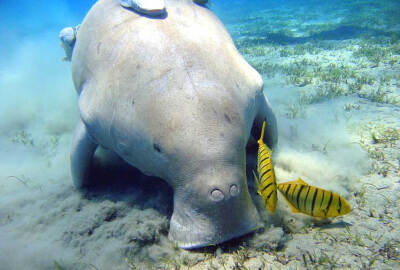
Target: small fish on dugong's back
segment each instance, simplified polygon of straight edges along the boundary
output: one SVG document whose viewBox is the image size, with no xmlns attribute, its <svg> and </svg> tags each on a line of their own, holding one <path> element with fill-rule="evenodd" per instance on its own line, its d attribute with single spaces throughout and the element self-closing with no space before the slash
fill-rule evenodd
<svg viewBox="0 0 400 270">
<path fill-rule="evenodd" d="M 77 34 L 80 25 L 79 25 L 75 27 L 66 27 L 60 31 L 60 35 L 59 35 L 61 43 L 60 45 L 64 49 L 66 56 L 62 59 L 65 61 L 71 61 L 74 45 L 76 41 Z"/>
<path fill-rule="evenodd" d="M 263 139 L 272 148 L 277 140 L 276 118 L 262 92 L 263 84 L 261 76 L 240 56 L 223 24 L 208 9 L 189 0 L 165 0 L 166 14 L 161 18 L 144 16 L 120 6 L 120 0 L 100 0 L 91 9 L 81 25 L 72 56 L 72 69 L 74 85 L 79 95 L 80 120 L 75 133 L 71 154 L 71 169 L 74 185 L 78 188 L 90 185 L 89 170 L 94 152 L 99 145 L 109 149 L 145 174 L 162 178 L 174 189 L 174 208 L 170 223 L 169 238 L 182 248 L 193 248 L 216 244 L 248 233 L 260 226 L 259 217 L 249 195 L 246 177 L 246 146 L 254 143 L 265 119 L 268 128 Z"/>
<path fill-rule="evenodd" d="M 165 11 L 165 1 L 163 0 L 120 0 L 121 7 L 122 6 L 127 8 L 131 8 L 137 12 L 151 16 L 157 16 L 162 15 Z"/>
</svg>

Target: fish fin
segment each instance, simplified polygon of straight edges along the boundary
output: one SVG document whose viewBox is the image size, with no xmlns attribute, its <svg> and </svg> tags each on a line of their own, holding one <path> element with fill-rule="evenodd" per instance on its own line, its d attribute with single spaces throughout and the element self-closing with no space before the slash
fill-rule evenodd
<svg viewBox="0 0 400 270">
<path fill-rule="evenodd" d="M 270 214 L 274 214 L 276 209 L 276 204 L 275 206 L 273 205 L 270 205 L 266 206 L 266 207 Z"/>
<path fill-rule="evenodd" d="M 275 213 L 277 202 L 277 195 L 276 193 L 272 195 L 269 199 L 266 205 L 266 209 L 272 214 Z"/>
<path fill-rule="evenodd" d="M 309 184 L 305 182 L 305 181 L 300 178 L 297 180 L 296 181 L 297 183 L 305 185 L 309 185 Z"/>
<path fill-rule="evenodd" d="M 299 213 L 300 211 L 291 204 L 289 202 L 289 205 L 293 213 Z"/>
<path fill-rule="evenodd" d="M 291 181 L 280 183 L 278 185 L 293 184 L 297 184 L 308 185 L 307 183 L 303 181 L 301 182 L 298 181 L 300 180 L 293 180 L 295 181 Z"/>
<path fill-rule="evenodd" d="M 258 141 L 259 144 L 262 144 L 263 142 L 264 134 L 265 130 L 265 126 L 266 124 L 264 120 L 263 122 L 262 129 L 261 133 L 260 138 Z"/>
<path fill-rule="evenodd" d="M 275 212 L 276 206 L 277 205 L 267 205 L 266 207 L 268 211 L 272 214 Z"/>
<path fill-rule="evenodd" d="M 257 175 L 253 169 L 252 172 L 254 176 L 255 183 L 258 191 L 260 184 L 258 177 L 257 176 Z"/>
</svg>

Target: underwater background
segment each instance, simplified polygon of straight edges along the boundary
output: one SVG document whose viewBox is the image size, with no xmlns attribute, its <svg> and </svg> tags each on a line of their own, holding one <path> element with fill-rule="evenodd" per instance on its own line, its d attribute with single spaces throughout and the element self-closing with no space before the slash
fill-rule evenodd
<svg viewBox="0 0 400 270">
<path fill-rule="evenodd" d="M 60 47 L 59 32 L 64 27 L 78 25 L 95 1 L 45 1 L 0 1 L 0 270 L 41 269 L 313 269 L 400 269 L 400 2 L 392 0 L 266 1 L 212 1 L 207 5 L 224 23 L 240 52 L 264 78 L 264 94 L 269 99 L 278 120 L 279 143 L 273 157 L 278 183 L 301 177 L 310 184 L 337 192 L 346 198 L 354 209 L 351 213 L 328 222 L 321 222 L 304 215 L 292 213 L 282 199 L 278 201 L 277 211 L 272 215 L 267 212 L 255 190 L 253 178 L 248 178 L 249 189 L 266 227 L 259 232 L 216 246 L 193 251 L 179 249 L 167 240 L 169 221 L 172 209 L 172 191 L 165 183 L 141 175 L 133 169 L 115 167 L 115 174 L 97 172 L 104 183 L 82 194 L 73 188 L 69 168 L 69 154 L 74 129 L 79 117 L 77 98 L 72 82 L 69 62 L 62 61 L 64 50 Z M 112 177 L 114 185 L 106 184 Z"/>
</svg>

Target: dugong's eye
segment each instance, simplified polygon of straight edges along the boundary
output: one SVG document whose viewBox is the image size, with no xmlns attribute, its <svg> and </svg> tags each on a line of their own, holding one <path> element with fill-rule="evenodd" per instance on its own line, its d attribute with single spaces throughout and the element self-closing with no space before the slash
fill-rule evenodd
<svg viewBox="0 0 400 270">
<path fill-rule="evenodd" d="M 154 142 L 153 147 L 157 152 L 161 153 L 162 151 L 160 145 L 156 143 L 155 144 Z"/>
</svg>

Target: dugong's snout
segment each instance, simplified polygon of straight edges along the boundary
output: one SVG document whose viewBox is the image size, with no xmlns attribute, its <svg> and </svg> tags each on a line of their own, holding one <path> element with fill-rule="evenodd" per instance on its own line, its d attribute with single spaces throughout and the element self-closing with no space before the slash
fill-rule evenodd
<svg viewBox="0 0 400 270">
<path fill-rule="evenodd" d="M 213 245 L 244 235 L 255 230 L 261 226 L 257 210 L 253 204 L 247 186 L 247 182 L 245 176 L 238 178 L 219 178 L 203 176 L 203 179 L 196 179 L 192 181 L 186 186 L 181 188 L 175 189 L 174 200 L 174 212 L 172 216 L 170 225 L 169 238 L 173 241 L 180 247 L 189 249 Z M 228 175 L 220 175 L 223 177 Z"/>
</svg>

